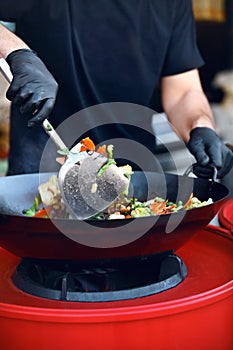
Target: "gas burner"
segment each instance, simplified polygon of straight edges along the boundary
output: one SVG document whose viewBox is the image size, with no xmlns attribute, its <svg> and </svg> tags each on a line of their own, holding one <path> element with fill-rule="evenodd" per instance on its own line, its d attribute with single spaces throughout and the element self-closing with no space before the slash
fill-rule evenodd
<svg viewBox="0 0 233 350">
<path fill-rule="evenodd" d="M 29 259 L 22 259 L 12 277 L 14 284 L 21 290 L 32 295 L 44 298 L 63 301 L 96 302 L 126 300 L 138 298 L 156 294 L 174 287 L 183 281 L 187 275 L 187 269 L 180 257 L 171 252 L 161 254 L 157 254 L 144 257 L 132 258 L 119 260 L 94 262 L 85 263 L 85 265 L 76 262 L 58 261 L 48 261 Z"/>
</svg>

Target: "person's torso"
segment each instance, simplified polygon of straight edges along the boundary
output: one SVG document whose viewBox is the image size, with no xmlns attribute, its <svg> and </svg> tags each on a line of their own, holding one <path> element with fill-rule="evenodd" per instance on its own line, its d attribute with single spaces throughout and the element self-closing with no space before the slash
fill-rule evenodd
<svg viewBox="0 0 233 350">
<path fill-rule="evenodd" d="M 17 34 L 33 49 L 38 53 L 59 84 L 59 91 L 51 122 L 56 126 L 75 113 L 88 107 L 110 102 L 128 103 L 157 109 L 155 94 L 160 79 L 163 72 L 176 22 L 177 4 L 180 0 L 94 0 L 70 0 L 64 1 L 48 0 L 27 0 L 29 6 L 24 5 L 24 9 L 20 8 L 18 0 L 17 5 L 20 14 L 16 19 Z M 92 137 L 96 143 L 103 141 L 111 137 L 130 138 L 154 151 L 155 147 L 154 136 L 151 129 L 151 116 L 146 109 L 144 120 L 140 113 L 127 114 L 125 120 L 130 126 L 118 124 L 117 113 L 109 113 L 109 126 L 98 127 L 91 117 L 87 117 L 90 129 L 86 134 Z M 15 121 L 12 133 L 12 148 L 17 148 L 17 138 L 20 133 L 29 134 L 23 126 L 18 129 Z M 142 126 L 142 129 L 134 129 L 133 124 Z M 27 137 L 30 143 L 33 135 Z M 145 127 L 143 132 L 143 122 Z"/>
<path fill-rule="evenodd" d="M 153 106 L 151 101 L 153 93 L 160 78 L 173 25 L 174 9 L 171 5 L 169 12 L 167 3 L 172 1 L 120 0 L 116 1 L 102 0 L 79 0 L 61 1 L 52 0 L 48 1 L 34 1 L 35 5 L 29 12 L 24 14 L 18 22 L 17 33 L 40 55 L 59 83 L 59 93 L 63 102 L 70 106 L 68 110 L 72 113 L 89 106 L 105 102 L 127 102 L 136 103 L 147 106 Z"/>
</svg>

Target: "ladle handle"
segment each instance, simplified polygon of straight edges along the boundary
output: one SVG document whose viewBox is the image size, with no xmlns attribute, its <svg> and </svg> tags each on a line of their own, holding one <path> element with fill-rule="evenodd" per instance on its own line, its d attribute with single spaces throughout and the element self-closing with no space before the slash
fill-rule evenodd
<svg viewBox="0 0 233 350">
<path fill-rule="evenodd" d="M 206 166 L 212 171 L 212 176 L 211 178 L 212 182 L 217 182 L 217 168 L 214 166 L 210 165 Z M 183 175 L 187 176 L 191 173 L 193 172 L 193 168 L 198 165 L 196 164 L 198 163 L 195 163 L 193 164 L 187 168 Z"/>
<path fill-rule="evenodd" d="M 55 130 L 51 124 L 48 120 L 49 119 L 45 119 L 42 124 L 42 126 L 45 131 L 50 137 L 59 149 L 64 151 L 68 151 L 68 149 L 67 147 L 62 140 Z"/>
<path fill-rule="evenodd" d="M 68 150 L 67 146 L 64 143 L 51 124 L 46 118 L 41 125 L 45 131 L 50 137 L 54 142 L 58 148 L 58 149 L 63 150 Z M 13 78 L 10 68 L 8 64 L 5 60 L 4 58 L 0 58 L 0 71 L 6 80 L 10 83 L 12 82 Z"/>
</svg>

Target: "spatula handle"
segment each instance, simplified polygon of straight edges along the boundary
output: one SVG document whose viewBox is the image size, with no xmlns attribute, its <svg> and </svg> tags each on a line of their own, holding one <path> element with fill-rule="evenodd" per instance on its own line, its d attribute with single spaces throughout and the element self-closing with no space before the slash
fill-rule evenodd
<svg viewBox="0 0 233 350">
<path fill-rule="evenodd" d="M 47 119 L 45 119 L 42 124 L 42 126 L 45 131 L 50 137 L 54 142 L 58 148 L 58 149 L 63 150 L 68 150 L 66 146 L 51 124 Z M 11 83 L 13 79 L 13 76 L 11 72 L 10 68 L 8 64 L 5 60 L 4 58 L 0 58 L 0 71 L 5 78 L 9 83 Z"/>
</svg>

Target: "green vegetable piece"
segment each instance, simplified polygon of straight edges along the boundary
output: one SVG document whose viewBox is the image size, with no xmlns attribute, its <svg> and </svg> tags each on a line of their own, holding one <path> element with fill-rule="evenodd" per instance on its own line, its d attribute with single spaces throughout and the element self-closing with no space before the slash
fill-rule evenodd
<svg viewBox="0 0 233 350">
<path fill-rule="evenodd" d="M 97 174 L 97 176 L 100 176 L 107 170 L 110 165 L 115 164 L 116 164 L 115 160 L 113 159 L 109 159 L 109 161 L 102 167 L 100 169 Z"/>
<path fill-rule="evenodd" d="M 109 145 L 107 146 L 107 150 L 109 158 L 109 159 L 113 159 L 113 152 L 114 146 L 113 145 Z"/>
<path fill-rule="evenodd" d="M 65 148 L 61 150 L 57 150 L 57 152 L 58 154 L 66 156 L 69 155 L 70 152 L 68 148 Z"/>
<path fill-rule="evenodd" d="M 152 216 L 154 215 L 149 208 L 145 207 L 139 207 L 135 208 L 131 213 L 131 216 L 134 218 L 143 217 Z"/>
<path fill-rule="evenodd" d="M 24 212 L 25 215 L 31 217 L 33 217 L 37 211 L 39 206 L 42 202 L 40 194 L 38 194 L 35 198 L 33 204 L 29 209 Z"/>
</svg>

